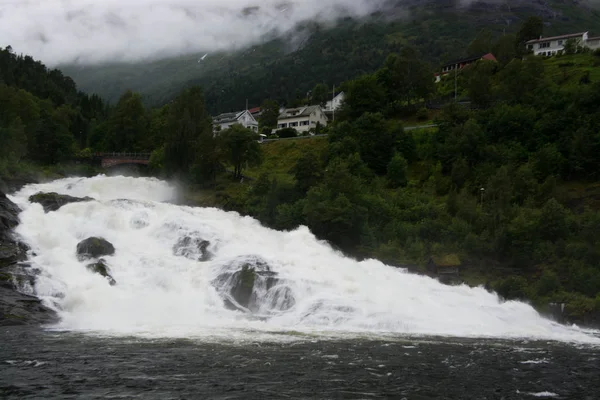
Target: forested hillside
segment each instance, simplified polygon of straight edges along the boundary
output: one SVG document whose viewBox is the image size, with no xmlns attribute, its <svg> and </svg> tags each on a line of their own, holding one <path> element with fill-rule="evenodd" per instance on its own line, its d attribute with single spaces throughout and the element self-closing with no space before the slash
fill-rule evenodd
<svg viewBox="0 0 600 400">
<path fill-rule="evenodd" d="M 106 117 L 108 108 L 97 95 L 88 95 L 78 91 L 73 80 L 65 76 L 58 70 L 49 70 L 41 63 L 28 56 L 18 56 L 10 48 L 0 49 L 0 177 L 17 173 L 25 161 L 31 161 L 43 165 L 55 164 L 70 159 L 77 150 L 86 146 L 88 133 L 93 129 L 95 124 Z"/>
<path fill-rule="evenodd" d="M 406 44 L 414 45 L 435 70 L 443 62 L 467 55 L 470 42 L 482 28 L 488 29 L 496 40 L 500 35 L 514 33 L 528 16 L 539 15 L 545 20 L 544 34 L 549 35 L 588 30 L 600 34 L 600 11 L 588 7 L 588 2 L 555 0 L 542 2 L 528 1 L 473 3 L 469 8 L 458 7 L 455 1 L 438 0 L 426 2 L 397 1 L 391 10 L 383 15 L 376 14 L 362 21 L 345 20 L 332 27 L 324 27 L 309 23 L 297 28 L 294 34 L 236 53 L 210 54 L 203 62 L 198 62 L 200 54 L 153 62 L 145 62 L 132 65 L 70 66 L 61 66 L 87 92 L 96 93 L 114 104 L 127 88 L 140 93 L 147 105 L 164 105 L 184 87 L 196 84 L 204 88 L 209 109 L 212 114 L 244 108 L 246 99 L 253 105 L 260 105 L 264 99 L 273 99 L 283 103 L 302 97 L 318 83 L 325 83 L 331 87 L 362 73 L 375 71 L 383 62 L 389 53 L 397 51 Z"/>
</svg>

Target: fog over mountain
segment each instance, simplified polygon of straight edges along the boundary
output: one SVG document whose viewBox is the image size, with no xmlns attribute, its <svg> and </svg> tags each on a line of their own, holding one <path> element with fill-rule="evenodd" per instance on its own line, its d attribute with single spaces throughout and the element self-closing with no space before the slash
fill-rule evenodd
<svg viewBox="0 0 600 400">
<path fill-rule="evenodd" d="M 260 42 L 266 35 L 288 32 L 301 22 L 309 20 L 328 22 L 344 16 L 364 16 L 380 8 L 387 1 L 383 0 L 136 0 L 0 0 L 0 46 L 12 46 L 17 52 L 29 54 L 51 65 L 70 63 L 92 64 L 109 61 L 138 61 L 194 52 L 235 49 Z"/>
</svg>

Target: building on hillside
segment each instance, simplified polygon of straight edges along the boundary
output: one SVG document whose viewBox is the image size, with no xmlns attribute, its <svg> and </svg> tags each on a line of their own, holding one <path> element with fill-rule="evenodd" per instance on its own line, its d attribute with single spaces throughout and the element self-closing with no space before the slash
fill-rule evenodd
<svg viewBox="0 0 600 400">
<path fill-rule="evenodd" d="M 564 50 L 564 46 L 567 41 L 573 38 L 579 46 L 586 46 L 586 43 L 589 41 L 588 32 L 582 32 L 580 33 L 569 34 L 550 37 L 541 37 L 538 39 L 531 40 L 526 42 L 527 49 L 533 52 L 534 55 L 549 56 L 555 55 Z"/>
<path fill-rule="evenodd" d="M 437 82 L 441 81 L 442 76 L 446 75 L 452 72 L 460 70 L 480 60 L 487 60 L 496 62 L 497 61 L 495 57 L 492 53 L 486 53 L 486 54 L 469 57 L 451 61 L 443 65 L 440 73 L 435 73 L 435 81 Z"/>
<path fill-rule="evenodd" d="M 259 118 L 262 113 L 261 108 L 262 107 L 256 107 L 248 110 L 253 117 L 258 121 Z"/>
<path fill-rule="evenodd" d="M 584 46 L 589 48 L 592 50 L 596 50 L 600 49 L 600 36 L 595 36 L 597 37 L 588 37 L 584 45 Z"/>
<path fill-rule="evenodd" d="M 247 110 L 244 111 L 235 112 L 229 113 L 224 113 L 217 116 L 213 118 L 213 130 L 216 132 L 225 130 L 234 125 L 238 124 L 250 129 L 258 133 L 258 123 L 252 114 Z"/>
<path fill-rule="evenodd" d="M 323 110 L 325 112 L 331 112 L 340 108 L 342 104 L 345 99 L 345 93 L 342 91 L 334 96 L 332 100 L 327 101 Z"/>
<path fill-rule="evenodd" d="M 321 107 L 317 105 L 315 106 L 305 106 L 297 108 L 283 109 L 279 116 L 277 129 L 292 128 L 296 129 L 298 132 L 302 133 L 307 132 L 316 127 L 318 123 L 322 126 L 326 126 L 328 122 L 328 119 Z"/>
</svg>

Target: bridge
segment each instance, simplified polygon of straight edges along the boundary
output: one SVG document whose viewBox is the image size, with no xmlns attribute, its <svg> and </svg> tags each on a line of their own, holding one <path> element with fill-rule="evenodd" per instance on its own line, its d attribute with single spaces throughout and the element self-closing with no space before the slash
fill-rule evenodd
<svg viewBox="0 0 600 400">
<path fill-rule="evenodd" d="M 99 161 L 102 168 L 110 168 L 119 165 L 131 164 L 148 165 L 151 153 L 94 153 L 93 158 L 98 161 Z"/>
</svg>

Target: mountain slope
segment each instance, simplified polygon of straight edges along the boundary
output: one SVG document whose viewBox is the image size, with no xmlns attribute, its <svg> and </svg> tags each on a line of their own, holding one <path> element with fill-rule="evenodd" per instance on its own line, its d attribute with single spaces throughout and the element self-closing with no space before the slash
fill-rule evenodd
<svg viewBox="0 0 600 400">
<path fill-rule="evenodd" d="M 294 34 L 239 52 L 208 55 L 204 60 L 198 59 L 204 54 L 196 54 L 152 62 L 98 66 L 94 67 L 62 66 L 63 70 L 72 77 L 83 90 L 96 93 L 114 103 L 127 88 L 140 92 L 148 105 L 166 104 L 183 87 L 198 83 L 204 88 L 211 113 L 224 112 L 243 108 L 248 98 L 250 105 L 258 105 L 267 97 L 283 102 L 306 94 L 316 83 L 337 84 L 365 72 L 371 72 L 379 67 L 390 52 L 397 51 L 406 44 L 415 45 L 427 60 L 435 65 L 452 58 L 464 55 L 467 45 L 482 27 L 489 29 L 497 36 L 516 31 L 522 21 L 533 14 L 544 17 L 546 35 L 585 30 L 600 34 L 600 12 L 579 1 L 567 0 L 539 1 L 518 1 L 507 3 L 475 3 L 467 8 L 457 7 L 453 0 L 437 0 L 424 5 L 420 2 L 409 3 L 401 1 L 391 5 L 390 12 L 375 14 L 361 21 L 345 19 L 331 29 L 310 23 L 297 28 Z"/>
</svg>

